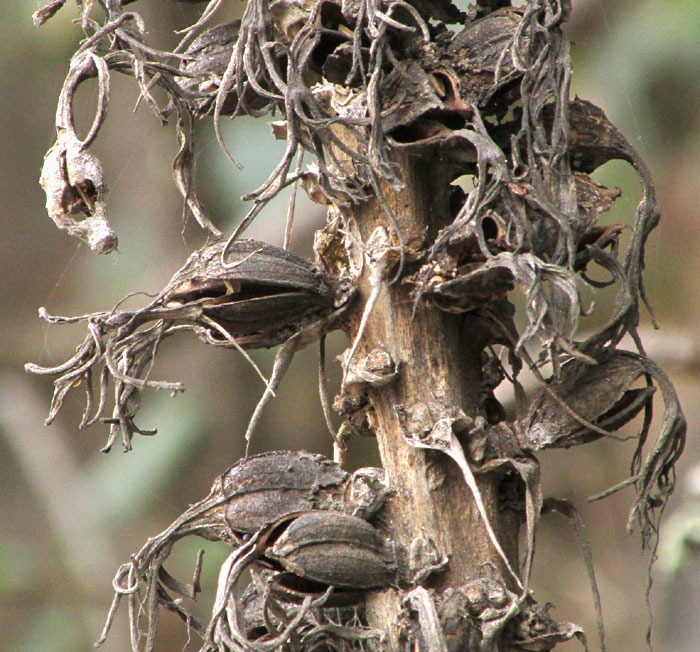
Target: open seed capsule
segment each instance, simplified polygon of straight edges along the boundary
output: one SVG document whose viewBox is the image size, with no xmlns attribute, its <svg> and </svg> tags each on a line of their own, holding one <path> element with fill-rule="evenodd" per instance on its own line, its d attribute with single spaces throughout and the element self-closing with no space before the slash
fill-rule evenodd
<svg viewBox="0 0 700 652">
<path fill-rule="evenodd" d="M 225 472 L 218 481 L 222 493 L 227 499 L 225 507 L 225 520 L 235 532 L 251 534 L 289 514 L 310 510 L 331 508 L 337 502 L 336 510 L 341 506 L 348 476 L 336 463 L 322 456 L 299 451 L 274 451 L 239 461 Z"/>
<path fill-rule="evenodd" d="M 237 240 L 226 247 L 225 241 L 218 241 L 195 252 L 171 280 L 162 299 L 164 306 L 199 306 L 202 315 L 214 322 L 243 348 L 271 347 L 283 343 L 293 334 L 329 315 L 347 301 L 349 293 L 335 278 L 325 273 L 313 263 L 278 247 L 255 240 Z M 206 342 L 226 345 L 226 335 L 198 320 L 198 333 Z"/>
</svg>

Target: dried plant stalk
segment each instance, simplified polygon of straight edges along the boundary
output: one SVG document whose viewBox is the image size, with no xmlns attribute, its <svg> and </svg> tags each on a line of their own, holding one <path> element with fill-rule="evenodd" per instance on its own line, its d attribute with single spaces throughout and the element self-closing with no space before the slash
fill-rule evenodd
<svg viewBox="0 0 700 652">
<path fill-rule="evenodd" d="M 270 397 L 295 348 L 338 323 L 351 337 L 338 404 L 346 421 L 340 431 L 374 433 L 391 484 L 401 489 L 388 502 L 379 524 L 411 559 L 413 582 L 429 585 L 366 591 L 367 613 L 376 631 L 351 618 L 331 623 L 321 617 L 331 591 L 305 595 L 291 608 L 261 575 L 246 599 L 271 638 L 255 642 L 240 624 L 247 605 L 231 593 L 242 572 L 277 535 L 257 529 L 223 567 L 217 607 L 205 635 L 205 649 L 300 649 L 318 643 L 341 649 L 364 649 L 385 628 L 389 647 L 447 649 L 447 630 L 464 649 L 518 648 L 546 649 L 584 633 L 572 623 L 557 623 L 527 593 L 538 519 L 544 504 L 535 454 L 546 447 L 570 447 L 605 437 L 643 413 L 628 481 L 637 488 L 629 522 L 640 527 L 643 545 L 656 549 L 660 515 L 675 484 L 675 465 L 684 447 L 686 423 L 671 382 L 646 355 L 637 331 L 641 302 L 649 309 L 642 280 L 646 241 L 661 217 L 650 172 L 632 146 L 593 103 L 568 97 L 572 62 L 562 28 L 572 9 L 569 0 L 532 0 L 516 8 L 504 0 L 480 0 L 465 14 L 448 1 L 400 0 L 249 0 L 240 21 L 210 25 L 222 0 L 211 0 L 170 52 L 152 47 L 141 15 L 123 10 L 124 0 L 104 0 L 102 24 L 90 15 L 94 3 L 79 3 L 85 39 L 75 53 L 59 102 L 56 145 L 49 151 L 42 177 L 49 214 L 59 227 L 87 241 L 97 253 L 114 249 L 117 238 L 106 220 L 103 171 L 89 149 L 103 124 L 113 70 L 132 75 L 146 103 L 164 121 L 175 113 L 179 150 L 173 165 L 175 181 L 189 210 L 208 233 L 221 235 L 197 199 L 194 184 L 195 120 L 212 118 L 219 143 L 232 160 L 218 126 L 222 116 L 281 114 L 274 133 L 287 141 L 283 157 L 260 187 L 244 195 L 253 205 L 230 236 L 198 251 L 153 302 L 141 310 L 101 312 L 71 319 L 41 315 L 55 323 L 87 321 L 89 334 L 69 361 L 50 370 L 29 365 L 30 371 L 58 375 L 49 420 L 53 419 L 67 393 L 83 380 L 88 390 L 83 426 L 100 419 L 113 424 L 107 450 L 121 431 L 126 448 L 137 429 L 133 421 L 144 386 L 181 392 L 182 385 L 151 380 L 150 370 L 161 340 L 186 329 L 215 345 L 241 349 L 284 344 L 260 406 Z M 299 179 L 311 198 L 329 207 L 329 224 L 316 236 L 316 250 L 326 272 L 268 245 L 238 239 L 272 197 Z M 643 193 L 629 226 L 600 220 L 619 194 L 590 178 L 596 168 L 617 158 L 633 165 Z M 74 132 L 72 102 L 79 83 L 96 76 L 100 94 L 93 126 L 82 142 Z M 614 306 L 601 327 L 581 337 L 580 325 L 587 314 L 582 295 L 606 288 L 616 291 Z M 167 594 L 157 554 L 146 601 L 151 609 L 160 601 L 191 622 Z M 510 422 L 493 392 L 504 381 L 512 385 L 518 415 Z M 665 406 L 655 441 L 651 434 L 655 388 Z M 527 397 L 518 377 L 525 366 L 535 374 L 539 387 Z M 521 507 L 509 511 L 499 501 L 511 482 Z M 523 293 L 524 326 L 518 330 L 511 295 Z M 103 418 L 110 377 L 116 390 L 114 416 Z M 38 24 L 50 18 L 64 2 L 52 2 L 34 15 Z M 518 567 L 518 530 L 527 527 L 524 567 Z M 150 91 L 156 84 L 167 94 L 169 104 L 160 108 Z M 302 152 L 311 155 L 309 170 L 291 164 Z M 101 365 L 98 401 L 93 400 L 93 372 Z M 467 193 L 454 183 L 467 175 L 474 185 Z M 124 569 L 131 581 L 143 571 L 137 564 Z M 627 335 L 637 348 L 633 353 L 619 348 Z M 629 245 L 623 250 L 622 229 L 629 228 Z M 437 20 L 457 24 L 454 33 Z"/>
</svg>

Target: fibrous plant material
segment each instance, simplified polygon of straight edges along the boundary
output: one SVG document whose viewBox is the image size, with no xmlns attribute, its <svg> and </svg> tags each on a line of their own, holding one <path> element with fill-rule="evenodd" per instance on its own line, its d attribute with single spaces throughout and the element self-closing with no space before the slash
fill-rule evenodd
<svg viewBox="0 0 700 652">
<path fill-rule="evenodd" d="M 359 555 L 370 554 L 385 593 L 399 592 L 385 621 L 388 645 L 441 650 L 550 649 L 558 642 L 584 636 L 576 625 L 555 623 L 527 593 L 538 519 L 553 504 L 542 497 L 537 452 L 548 447 L 569 448 L 608 436 L 643 414 L 628 478 L 612 490 L 632 484 L 636 490 L 629 521 L 639 527 L 644 545 L 656 546 L 660 516 L 675 483 L 675 465 L 684 447 L 686 423 L 671 383 L 645 353 L 637 331 L 642 303 L 648 308 L 642 278 L 646 240 L 661 218 L 649 170 L 631 145 L 593 103 L 569 96 L 571 61 L 562 28 L 572 9 L 569 0 L 532 0 L 517 6 L 502 0 L 482 0 L 463 13 L 451 3 L 416 0 L 249 0 L 241 20 L 212 24 L 222 0 L 211 0 L 171 52 L 149 46 L 144 20 L 117 0 L 103 1 L 104 23 L 91 18 L 94 2 L 81 5 L 85 39 L 76 52 L 59 103 L 57 143 L 50 151 L 42 177 L 49 213 L 61 228 L 88 241 L 95 251 L 108 251 L 117 241 L 104 217 L 104 181 L 99 163 L 88 150 L 103 122 L 112 70 L 133 75 L 147 104 L 164 120 L 174 113 L 180 150 L 173 165 L 177 185 L 197 221 L 213 235 L 219 232 L 196 198 L 194 183 L 195 121 L 211 119 L 223 149 L 221 116 L 281 114 L 272 131 L 286 142 L 285 153 L 264 184 L 243 197 L 254 202 L 233 233 L 197 253 L 153 302 L 138 311 L 115 311 L 53 321 L 87 320 L 90 334 L 71 361 L 42 373 L 59 374 L 50 419 L 77 381 L 86 379 L 88 401 L 83 426 L 101 418 L 110 374 L 117 385 L 110 447 L 120 431 L 128 448 L 140 389 L 148 386 L 180 391 L 182 386 L 147 378 L 160 340 L 181 330 L 192 330 L 209 343 L 238 348 L 284 344 L 261 404 L 272 394 L 295 348 L 337 323 L 352 336 L 336 406 L 344 419 L 338 441 L 357 433 L 376 435 L 390 481 L 405 490 L 394 495 L 395 504 L 422 508 L 397 516 L 390 499 L 383 529 L 403 551 L 422 528 L 436 529 L 438 542 L 414 547 L 412 582 L 392 584 L 393 561 L 362 535 L 368 515 L 303 510 L 251 530 L 223 567 L 215 612 L 205 635 L 208 649 L 315 649 L 361 649 L 377 635 L 353 616 L 333 623 L 319 613 L 332 597 L 327 585 L 268 612 L 258 606 L 294 589 L 281 581 L 329 557 L 336 548 L 308 538 L 313 531 L 332 533 L 332 546 L 345 545 L 344 529 Z M 316 202 L 328 206 L 329 221 L 314 243 L 323 271 L 267 245 L 237 239 L 270 199 L 297 181 Z M 605 188 L 590 175 L 614 158 L 631 163 L 639 178 L 642 196 L 628 225 L 603 221 L 620 190 Z M 426 506 L 447 505 L 451 487 L 455 500 L 475 501 L 473 529 L 484 526 L 487 560 L 478 570 L 439 516 L 470 511 L 465 504 L 440 512 Z M 96 76 L 101 94 L 93 127 L 82 142 L 73 130 L 72 101 L 79 82 Z M 580 329 L 588 314 L 585 297 L 607 289 L 616 298 L 598 328 Z M 275 564 L 240 601 L 232 594 L 242 570 L 264 558 Z M 512 420 L 493 392 L 502 384 L 511 384 L 516 405 Z M 655 388 L 665 406 L 655 441 L 652 435 Z M 91 372 L 102 362 L 99 405 L 93 410 Z M 375 585 L 354 588 L 358 602 L 376 597 Z M 519 377 L 526 367 L 539 384 L 528 394 Z M 518 529 L 528 529 L 522 567 L 518 563 Z M 159 107 L 149 90 L 156 84 L 168 95 L 168 105 Z M 54 2 L 36 14 L 40 23 L 64 4 Z M 522 320 L 516 321 L 515 292 L 522 293 Z M 459 497 L 448 457 L 458 464 Z M 148 590 L 153 599 L 163 586 L 152 580 Z M 301 153 L 312 157 L 308 170 L 301 169 Z M 455 351 L 429 351 L 434 341 Z M 414 327 L 419 343 L 402 336 Z M 455 567 L 472 575 L 455 579 Z M 263 641 L 252 640 L 264 623 Z M 636 350 L 622 350 L 625 337 Z M 316 569 L 304 579 L 320 580 Z"/>
</svg>

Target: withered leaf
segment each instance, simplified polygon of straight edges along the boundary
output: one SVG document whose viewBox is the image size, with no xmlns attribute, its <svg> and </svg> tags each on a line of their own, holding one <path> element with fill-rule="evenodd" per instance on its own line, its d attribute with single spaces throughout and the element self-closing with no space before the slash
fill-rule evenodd
<svg viewBox="0 0 700 652">
<path fill-rule="evenodd" d="M 632 388 L 636 380 L 645 373 L 644 366 L 635 358 L 618 351 L 595 366 L 574 360 L 563 366 L 560 379 L 537 391 L 530 400 L 527 415 L 515 425 L 522 447 L 528 450 L 535 451 L 547 448 L 565 448 L 598 439 L 604 435 L 587 427 L 576 416 L 605 430 L 616 430 L 635 417 L 651 399 L 654 391 L 652 387 Z"/>
</svg>

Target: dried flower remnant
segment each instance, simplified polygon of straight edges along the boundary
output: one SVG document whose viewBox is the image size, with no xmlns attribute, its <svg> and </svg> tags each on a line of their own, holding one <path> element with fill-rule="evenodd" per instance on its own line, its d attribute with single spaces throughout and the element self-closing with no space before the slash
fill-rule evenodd
<svg viewBox="0 0 700 652">
<path fill-rule="evenodd" d="M 350 287 L 323 272 L 311 262 L 268 244 L 252 240 L 239 240 L 228 246 L 222 240 L 212 243 L 195 252 L 156 298 L 144 308 L 132 311 L 118 309 L 70 318 L 49 316 L 43 308 L 39 313 L 50 323 L 87 322 L 89 334 L 70 361 L 52 368 L 30 364 L 25 367 L 33 373 L 58 376 L 47 424 L 51 423 L 60 409 L 67 393 L 85 380 L 87 400 L 81 428 L 100 421 L 111 424 L 111 433 L 104 450 L 109 450 L 120 433 L 125 450 L 130 448 L 133 433 L 154 434 L 136 427 L 134 417 L 140 405 L 140 390 L 147 387 L 174 392 L 184 391 L 183 384 L 153 380 L 148 376 L 161 342 L 169 336 L 185 331 L 192 331 L 206 343 L 239 350 L 271 347 L 293 341 L 291 352 L 317 339 L 330 328 L 346 308 L 353 293 Z M 110 376 L 114 383 L 114 411 L 112 417 L 104 417 Z M 93 373 L 101 366 L 97 406 L 93 399 Z"/>
<path fill-rule="evenodd" d="M 41 182 L 47 197 L 47 212 L 59 228 L 85 241 L 94 253 L 109 253 L 117 248 L 118 240 L 110 226 L 105 214 L 105 204 L 102 196 L 106 189 L 103 179 L 103 174 L 99 160 L 83 149 L 81 144 L 70 133 L 63 133 L 46 156 L 42 171 Z M 76 219 L 75 214 L 83 214 L 82 219 Z"/>
<path fill-rule="evenodd" d="M 47 211 L 59 228 L 86 241 L 96 253 L 108 252 L 116 248 L 117 238 L 106 220 L 103 193 L 106 188 L 100 163 L 96 156 L 88 151 L 103 125 L 110 99 L 110 71 L 115 70 L 134 77 L 146 102 L 163 123 L 173 111 L 177 115 L 176 132 L 180 148 L 173 162 L 173 172 L 176 184 L 187 206 L 203 229 L 214 236 L 222 235 L 203 211 L 194 188 L 194 129 L 193 124 L 195 100 L 203 95 L 178 86 L 176 78 L 193 75 L 178 69 L 177 63 L 183 60 L 183 55 L 177 47 L 171 52 L 165 52 L 148 45 L 145 24 L 137 12 L 123 12 L 121 6 L 129 2 L 109 2 L 105 8 L 106 20 L 102 27 L 89 16 L 95 2 L 78 3 L 82 18 L 81 25 L 86 37 L 71 60 L 70 68 L 59 98 L 56 119 L 57 142 L 47 153 L 41 181 L 47 195 Z M 80 83 L 97 76 L 99 96 L 97 110 L 88 134 L 83 141 L 76 135 L 74 124 L 74 97 Z M 40 26 L 65 3 L 53 2 L 34 14 L 35 23 Z M 164 89 L 170 101 L 166 107 L 160 107 L 149 90 L 153 83 Z M 79 211 L 87 217 L 81 221 L 72 216 Z M 83 204 L 70 200 L 76 192 Z M 188 35 L 180 44 L 185 47 L 192 37 Z"/>
<path fill-rule="evenodd" d="M 60 95 L 56 117 L 57 141 L 47 153 L 41 175 L 40 183 L 46 194 L 46 206 L 48 214 L 59 228 L 85 241 L 95 253 L 108 253 L 117 247 L 118 241 L 107 220 L 104 196 L 107 188 L 101 163 L 88 149 L 96 135 L 98 126 L 104 118 L 109 90 L 107 71 L 103 61 L 87 53 L 74 59 Z M 72 111 L 72 96 L 81 80 L 87 74 L 97 75 L 100 81 L 100 91 L 97 111 L 93 125 L 85 139 L 80 140 L 75 130 Z"/>
</svg>

